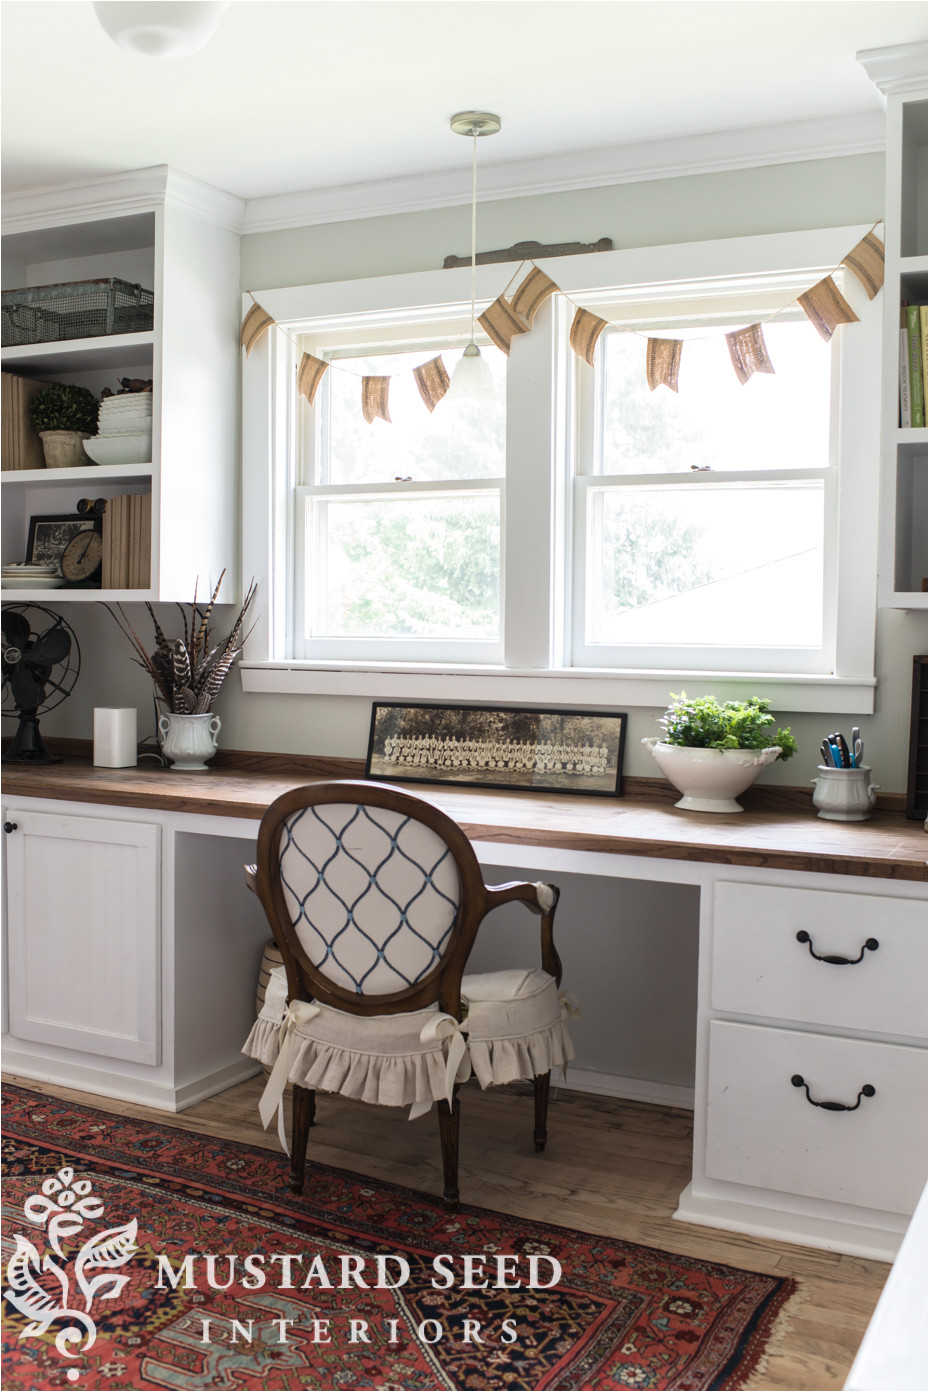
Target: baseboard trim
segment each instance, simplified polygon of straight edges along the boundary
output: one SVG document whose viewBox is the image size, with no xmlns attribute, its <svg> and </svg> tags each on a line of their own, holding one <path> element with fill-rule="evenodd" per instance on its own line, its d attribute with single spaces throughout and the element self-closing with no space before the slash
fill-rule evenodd
<svg viewBox="0 0 929 1392">
<path fill-rule="evenodd" d="M 579 1091 L 694 1111 L 694 1089 L 682 1086 L 648 1080 L 635 1079 L 591 1069 L 579 1069 L 569 1064 L 565 1080 L 555 1073 L 553 1081 L 557 1086 L 564 1086 L 567 1090 Z"/>
<path fill-rule="evenodd" d="M 696 1196 L 690 1183 L 681 1195 L 674 1219 L 691 1224 L 875 1260 L 893 1262 L 903 1237 L 908 1221 L 905 1217 L 887 1214 L 884 1228 L 835 1219 L 752 1205 L 721 1199 Z"/>
<path fill-rule="evenodd" d="M 16 1075 L 25 1081 L 31 1080 L 74 1089 L 96 1096 L 138 1104 L 171 1113 L 177 1113 L 260 1072 L 260 1064 L 246 1058 L 179 1087 L 106 1073 L 92 1068 L 59 1060 L 38 1057 L 6 1045 L 3 1052 L 3 1069 L 6 1074 Z"/>
</svg>

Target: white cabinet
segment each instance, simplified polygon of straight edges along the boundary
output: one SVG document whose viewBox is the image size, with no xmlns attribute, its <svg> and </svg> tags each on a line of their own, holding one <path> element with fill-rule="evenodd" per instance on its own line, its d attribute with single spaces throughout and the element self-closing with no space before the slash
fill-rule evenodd
<svg viewBox="0 0 929 1392">
<path fill-rule="evenodd" d="M 19 1038 L 122 1060 L 157 1065 L 161 1052 L 159 902 L 160 870 L 160 827 L 143 821 L 58 815 L 9 808 L 5 817 L 9 924 L 9 1011 L 11 1032 Z"/>
<path fill-rule="evenodd" d="M 927 1074 L 926 1031 L 926 926 L 924 897 L 915 885 L 823 884 L 819 876 L 782 877 L 779 884 L 729 875 L 716 881 L 702 906 L 701 972 L 693 1182 L 682 1198 L 677 1217 L 691 1221 L 890 1260 L 926 1181 Z"/>
<path fill-rule="evenodd" d="M 151 582 L 149 590 L 60 589 L 50 593 L 10 592 L 9 598 L 65 603 L 117 598 L 190 601 L 198 576 L 200 593 L 210 591 L 225 567 L 228 578 L 221 598 L 232 603 L 236 586 L 235 523 L 239 306 L 239 201 L 161 167 L 90 184 L 4 199 L 3 242 L 5 289 L 117 276 L 155 291 L 153 331 L 2 348 L 2 369 L 29 377 L 88 386 L 98 396 L 104 387 L 118 390 L 118 378 L 126 376 L 154 380 L 152 460 L 124 466 L 112 465 L 2 472 L 2 562 L 24 560 L 30 517 L 73 513 L 79 498 L 152 493 Z"/>
</svg>

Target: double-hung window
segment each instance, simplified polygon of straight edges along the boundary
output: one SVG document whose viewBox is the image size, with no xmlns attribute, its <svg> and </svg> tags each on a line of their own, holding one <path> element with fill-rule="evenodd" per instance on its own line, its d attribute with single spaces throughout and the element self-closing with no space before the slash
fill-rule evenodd
<svg viewBox="0 0 929 1392">
<path fill-rule="evenodd" d="M 426 410 L 412 371 L 439 353 L 451 372 L 467 335 L 469 272 L 441 271 L 254 294 L 279 326 L 249 357 L 244 375 L 245 568 L 265 580 L 265 605 L 242 670 L 248 689 L 372 691 L 360 674 L 367 668 L 393 673 L 384 694 L 434 694 L 439 672 L 455 672 L 463 698 L 661 705 L 677 682 L 770 681 L 783 709 L 867 710 L 873 689 L 881 308 L 848 276 L 836 275 L 860 319 L 824 343 L 793 301 L 836 266 L 867 229 L 852 227 L 564 258 L 545 265 L 566 293 L 545 303 L 530 333 L 515 337 L 509 358 L 484 345 L 496 381 L 493 397 Z M 760 322 L 775 373 L 757 372 L 743 386 L 732 369 L 726 334 Z M 646 341 L 670 337 L 683 342 L 677 392 L 646 384 Z M 608 320 L 591 369 L 569 347 L 572 300 Z M 312 408 L 296 392 L 296 367 L 304 351 L 329 363 Z M 362 380 L 389 377 L 388 422 L 362 416 Z M 478 305 L 496 297 L 514 267 L 478 267 Z"/>
</svg>

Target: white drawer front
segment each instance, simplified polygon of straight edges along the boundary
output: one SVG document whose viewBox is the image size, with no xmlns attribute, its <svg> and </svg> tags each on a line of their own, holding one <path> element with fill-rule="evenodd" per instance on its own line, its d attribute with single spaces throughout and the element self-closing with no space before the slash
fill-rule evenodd
<svg viewBox="0 0 929 1392">
<path fill-rule="evenodd" d="M 922 901 L 894 899 L 866 893 L 818 891 L 722 882 L 715 889 L 711 1001 L 713 1010 L 925 1038 L 926 1032 L 927 934 L 926 907 Z M 854 965 L 838 965 L 815 959 L 810 949 L 819 955 L 861 960 Z M 874 951 L 863 947 L 869 939 L 878 942 Z M 797 933 L 808 935 L 809 941 L 798 941 Z"/>
<path fill-rule="evenodd" d="M 912 1213 L 926 1180 L 926 1051 L 917 1047 L 885 1044 L 714 1020 L 710 1028 L 710 1062 L 706 1172 L 709 1177 L 789 1193 L 904 1214 Z M 856 1111 L 831 1111 L 811 1104 L 804 1088 L 792 1085 L 792 1076 L 802 1076 L 813 1099 L 853 1105 L 865 1083 L 876 1089 L 872 1097 L 862 1097 Z"/>
</svg>

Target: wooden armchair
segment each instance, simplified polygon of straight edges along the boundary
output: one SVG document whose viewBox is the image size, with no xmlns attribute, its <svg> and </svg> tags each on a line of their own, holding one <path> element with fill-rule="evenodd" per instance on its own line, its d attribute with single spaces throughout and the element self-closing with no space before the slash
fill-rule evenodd
<svg viewBox="0 0 929 1392">
<path fill-rule="evenodd" d="M 243 1051 L 274 1066 L 261 1109 L 266 1127 L 279 1106 L 287 1080 L 293 1084 L 292 1191 L 302 1193 L 309 1130 L 314 1121 L 317 1088 L 383 1105 L 409 1106 L 414 1117 L 438 1105 L 446 1208 L 458 1207 L 459 1085 L 473 1069 L 483 1087 L 532 1076 L 535 1093 L 534 1139 L 537 1150 L 545 1148 L 550 1071 L 573 1057 L 564 1001 L 558 995 L 562 967 L 552 940 L 558 888 L 521 882 L 485 887 L 473 848 L 456 823 L 426 801 L 385 784 L 343 780 L 298 788 L 275 800 L 262 819 L 253 882 L 284 960 L 286 983 L 278 982 Z M 463 975 L 480 923 L 492 909 L 517 900 L 541 917 L 541 969 Z"/>
</svg>

